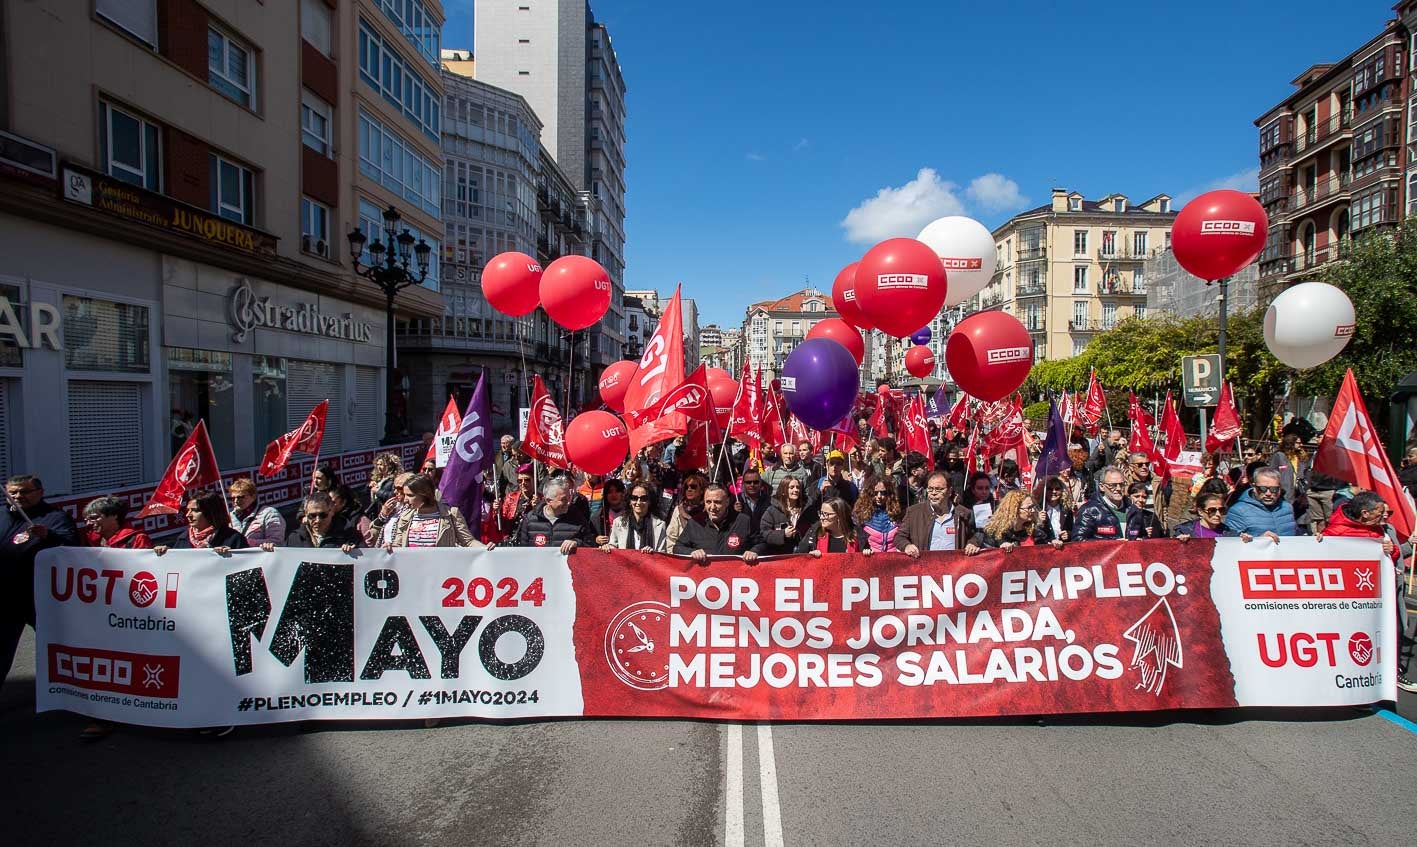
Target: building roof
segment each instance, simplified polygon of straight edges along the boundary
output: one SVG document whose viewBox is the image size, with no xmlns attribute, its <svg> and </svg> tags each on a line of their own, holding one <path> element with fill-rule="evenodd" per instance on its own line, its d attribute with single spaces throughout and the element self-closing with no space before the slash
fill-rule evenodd
<svg viewBox="0 0 1417 847">
<path fill-rule="evenodd" d="M 776 300 L 762 301 L 751 304 L 748 309 L 749 313 L 759 309 L 770 312 L 801 312 L 805 300 L 818 299 L 825 301 L 829 310 L 835 311 L 830 295 L 812 288 L 806 288 Z"/>
</svg>

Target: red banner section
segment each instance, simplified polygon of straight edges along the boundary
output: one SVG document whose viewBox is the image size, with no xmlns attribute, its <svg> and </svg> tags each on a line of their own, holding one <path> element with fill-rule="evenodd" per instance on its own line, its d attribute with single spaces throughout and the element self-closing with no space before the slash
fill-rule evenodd
<svg viewBox="0 0 1417 847">
<path fill-rule="evenodd" d="M 837 719 L 943 717 L 1231 707 L 1238 703 L 1210 587 L 1212 543 L 1153 542 L 1146 546 L 1100 542 L 1068 548 L 1062 555 L 1046 547 L 972 557 L 930 553 L 917 560 L 852 555 L 787 558 L 750 566 L 733 559 L 698 568 L 682 560 L 637 553 L 576 553 L 571 566 L 577 601 L 576 647 L 586 715 L 625 715 L 631 698 L 635 715 L 730 719 Z"/>
</svg>

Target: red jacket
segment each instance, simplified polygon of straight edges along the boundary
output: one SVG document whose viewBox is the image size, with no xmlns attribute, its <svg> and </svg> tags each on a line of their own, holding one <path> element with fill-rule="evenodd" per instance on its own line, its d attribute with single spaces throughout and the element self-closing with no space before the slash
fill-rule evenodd
<svg viewBox="0 0 1417 847">
<path fill-rule="evenodd" d="M 108 539 L 103 539 L 95 532 L 85 530 L 84 535 L 86 545 L 93 547 L 101 547 L 123 549 L 152 549 L 154 545 L 151 539 L 146 533 L 124 525 Z"/>
<path fill-rule="evenodd" d="M 1371 526 L 1359 523 L 1348 517 L 1340 507 L 1334 510 L 1322 534 L 1326 537 L 1352 537 L 1380 539 L 1385 538 L 1384 528 L 1380 526 Z"/>
</svg>

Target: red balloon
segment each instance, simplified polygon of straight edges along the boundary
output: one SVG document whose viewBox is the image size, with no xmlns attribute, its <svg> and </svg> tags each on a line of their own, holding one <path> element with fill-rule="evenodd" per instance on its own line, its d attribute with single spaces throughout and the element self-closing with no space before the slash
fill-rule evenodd
<svg viewBox="0 0 1417 847">
<path fill-rule="evenodd" d="M 733 375 L 725 369 L 714 367 L 708 367 L 706 370 L 706 379 L 710 384 L 715 380 L 722 379 L 732 381 L 734 380 Z"/>
<path fill-rule="evenodd" d="M 1240 191 L 1224 189 L 1205 193 L 1188 203 L 1177 216 L 1172 227 L 1172 248 L 1178 263 L 1190 273 L 1207 281 L 1214 281 L 1234 274 L 1251 264 L 1263 250 L 1268 234 L 1268 218 L 1262 206 L 1250 195 Z"/>
<path fill-rule="evenodd" d="M 886 383 L 883 383 L 878 386 L 876 394 L 883 396 L 889 394 L 891 390 L 890 385 Z"/>
<path fill-rule="evenodd" d="M 539 287 L 542 306 L 550 317 L 559 325 L 570 330 L 584 329 L 597 323 L 608 311 L 612 295 L 612 285 L 607 273 L 600 264 L 585 256 L 569 255 L 555 260 L 544 270 Z"/>
<path fill-rule="evenodd" d="M 539 303 L 539 287 L 543 270 L 538 260 L 519 252 L 504 252 L 492 258 L 483 270 L 481 280 L 484 296 L 491 307 L 503 314 L 513 317 L 525 316 L 535 310 Z"/>
<path fill-rule="evenodd" d="M 933 372 L 936 360 L 932 350 L 927 346 L 914 346 L 907 351 L 905 357 L 905 368 L 913 377 L 922 378 L 930 376 Z"/>
<path fill-rule="evenodd" d="M 888 335 L 905 338 L 936 317 L 944 303 L 947 291 L 946 271 L 934 249 L 915 239 L 896 238 L 884 241 L 871 248 L 862 259 L 856 271 L 856 295 L 862 311 L 868 320 Z"/>
<path fill-rule="evenodd" d="M 713 400 L 718 426 L 722 429 L 726 429 L 730 420 L 733 405 L 739 390 L 739 385 L 734 379 L 717 376 L 714 371 L 727 372 L 721 369 L 708 369 L 709 374 L 708 387 Z"/>
<path fill-rule="evenodd" d="M 616 416 L 607 412 L 597 410 L 582 413 L 576 416 L 565 429 L 564 440 L 568 459 L 581 470 L 593 474 L 607 474 L 623 464 L 629 449 L 629 436 L 625 424 Z"/>
<path fill-rule="evenodd" d="M 618 361 L 608 366 L 603 370 L 597 385 L 602 402 L 617 413 L 624 413 L 624 400 L 633 376 L 637 370 L 637 363 L 633 361 Z"/>
<path fill-rule="evenodd" d="M 852 262 L 843 268 L 836 277 L 833 284 L 832 297 L 834 307 L 845 322 L 868 332 L 873 326 L 862 310 L 856 295 L 855 286 L 856 272 L 860 262 Z"/>
<path fill-rule="evenodd" d="M 1008 396 L 1021 386 L 1030 372 L 1033 359 L 1033 345 L 1027 329 L 1015 317 L 1000 311 L 987 311 L 974 314 L 960 322 L 950 334 L 946 346 L 946 364 L 950 375 L 962 390 L 977 399 L 993 402 Z"/>
<path fill-rule="evenodd" d="M 828 338 L 841 344 L 851 353 L 858 366 L 863 363 L 865 352 L 864 341 L 859 330 L 846 320 L 834 318 L 821 321 L 815 324 L 806 335 L 806 339 Z"/>
</svg>

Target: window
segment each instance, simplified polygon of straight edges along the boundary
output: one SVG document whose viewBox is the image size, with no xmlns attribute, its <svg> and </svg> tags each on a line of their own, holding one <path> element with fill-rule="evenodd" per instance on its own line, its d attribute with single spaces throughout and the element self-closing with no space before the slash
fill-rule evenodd
<svg viewBox="0 0 1417 847">
<path fill-rule="evenodd" d="M 1140 304 L 1135 307 L 1135 316 L 1139 319 L 1146 319 L 1147 307 Z"/>
<path fill-rule="evenodd" d="M 216 89 L 237 102 L 250 108 L 255 108 L 255 72 L 254 55 L 249 46 L 215 27 L 209 27 L 208 34 L 209 83 Z"/>
<path fill-rule="evenodd" d="M 147 307 L 77 296 L 66 295 L 63 299 L 64 350 L 66 367 L 72 370 L 130 373 L 149 373 L 149 311 Z"/>
<path fill-rule="evenodd" d="M 332 157 L 331 131 L 332 119 L 332 111 L 330 106 L 318 97 L 307 90 L 302 90 L 301 119 L 302 142 L 308 147 L 323 155 Z"/>
<path fill-rule="evenodd" d="M 361 20 L 359 26 L 358 41 L 360 77 L 365 83 L 378 92 L 391 104 L 401 109 L 406 117 L 421 128 L 424 133 L 440 143 L 442 97 L 411 67 L 406 65 L 398 53 L 386 47 L 377 32 L 366 22 Z"/>
<path fill-rule="evenodd" d="M 267 444 L 288 431 L 286 394 L 287 360 L 283 358 L 262 356 L 251 356 L 251 366 L 253 386 L 252 395 L 252 415 L 255 454 L 261 453 Z"/>
<path fill-rule="evenodd" d="M 1139 257 L 1143 257 L 1146 255 L 1148 246 L 1148 233 L 1145 231 L 1134 232 L 1134 256 Z"/>
<path fill-rule="evenodd" d="M 1114 212 L 1119 213 L 1124 213 L 1126 210 L 1126 200 L 1122 198 L 1114 199 L 1113 207 L 1114 205 Z"/>
<path fill-rule="evenodd" d="M 1082 199 L 1075 197 L 1073 198 L 1069 198 L 1069 211 L 1082 211 Z"/>
<path fill-rule="evenodd" d="M 1100 251 L 1103 256 L 1114 256 L 1116 252 L 1116 232 L 1111 230 L 1104 230 L 1102 234 L 1102 241 Z"/>
<path fill-rule="evenodd" d="M 100 101 L 100 133 L 101 159 L 104 172 L 119 180 L 154 191 L 161 191 L 161 152 L 159 127 L 137 116 L 104 101 Z"/>
<path fill-rule="evenodd" d="M 1145 273 L 1143 269 L 1139 267 L 1134 271 L 1133 278 L 1133 289 L 1134 293 L 1145 293 L 1146 289 Z"/>
<path fill-rule="evenodd" d="M 323 0 L 301 0 L 301 31 L 303 39 L 326 56 L 332 56 L 333 12 Z"/>
<path fill-rule="evenodd" d="M 1102 306 L 1102 329 L 1111 329 L 1116 325 L 1117 317 L 1117 306 L 1112 303 L 1104 303 Z"/>
<path fill-rule="evenodd" d="M 387 18 L 392 22 L 422 56 L 435 68 L 440 67 L 440 37 L 441 27 L 436 23 L 425 5 L 419 0 L 380 0 L 377 5 L 381 6 Z"/>
<path fill-rule="evenodd" d="M 1171 201 L 1167 198 L 1162 198 L 1160 201 L 1160 213 L 1169 213 L 1171 208 Z"/>
<path fill-rule="evenodd" d="M 1075 230 L 1074 235 L 1074 254 L 1078 256 L 1083 256 L 1087 255 L 1088 235 L 1088 230 Z"/>
<path fill-rule="evenodd" d="M 1086 292 L 1088 288 L 1087 278 L 1088 266 L 1075 266 L 1074 271 L 1074 290 L 1077 292 Z"/>
<path fill-rule="evenodd" d="M 1076 328 L 1084 328 L 1088 318 L 1088 301 L 1079 300 L 1074 302 L 1072 322 Z"/>
<path fill-rule="evenodd" d="M 254 178 L 251 170 L 215 154 L 210 154 L 211 211 L 225 218 L 240 223 L 250 225 L 254 223 Z"/>
<path fill-rule="evenodd" d="M 359 167 L 362 173 L 409 200 L 418 204 L 430 214 L 441 217 L 441 179 L 434 163 L 420 154 L 414 147 L 393 131 L 385 127 L 362 108 L 359 112 L 358 142 L 359 146 Z"/>
<path fill-rule="evenodd" d="M 1260 150 L 1263 152 L 1275 146 L 1279 143 L 1280 133 L 1280 122 L 1276 120 L 1263 128 L 1260 133 Z"/>
<path fill-rule="evenodd" d="M 1171 231 L 1168 230 L 1164 232 L 1164 241 L 1165 249 L 1171 249 Z"/>
<path fill-rule="evenodd" d="M 157 21 L 156 0 L 96 0 L 95 9 L 98 14 L 149 45 L 157 47 Z"/>
<path fill-rule="evenodd" d="M 301 197 L 301 229 L 302 235 L 301 250 L 326 258 L 330 258 L 329 225 L 329 211 L 327 207 L 307 197 Z"/>
<path fill-rule="evenodd" d="M 167 347 L 168 395 L 170 412 L 170 455 L 175 455 L 199 419 L 205 422 L 218 465 L 235 466 L 235 436 L 237 412 L 235 405 L 232 357 L 230 353 L 198 349 Z M 243 408 L 243 416 L 251 413 Z"/>
</svg>

